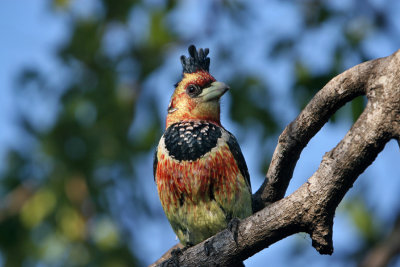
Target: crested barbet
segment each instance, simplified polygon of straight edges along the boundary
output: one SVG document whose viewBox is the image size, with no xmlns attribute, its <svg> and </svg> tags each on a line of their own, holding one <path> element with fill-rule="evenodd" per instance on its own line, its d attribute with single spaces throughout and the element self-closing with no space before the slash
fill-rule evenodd
<svg viewBox="0 0 400 267">
<path fill-rule="evenodd" d="M 232 219 L 248 217 L 252 213 L 251 198 L 251 186 L 247 166 L 236 138 L 220 124 L 220 98 L 229 88 L 226 84 L 217 81 L 209 72 L 210 58 L 208 57 L 209 49 L 197 49 L 192 44 L 188 49 L 190 57 L 181 56 L 181 61 L 183 68 L 183 77 L 175 86 L 175 90 L 170 100 L 166 122 L 166 129 L 158 145 L 154 159 L 154 176 L 160 200 L 165 213 L 173 229 L 180 241 L 185 247 L 197 244 L 227 227 Z"/>
</svg>

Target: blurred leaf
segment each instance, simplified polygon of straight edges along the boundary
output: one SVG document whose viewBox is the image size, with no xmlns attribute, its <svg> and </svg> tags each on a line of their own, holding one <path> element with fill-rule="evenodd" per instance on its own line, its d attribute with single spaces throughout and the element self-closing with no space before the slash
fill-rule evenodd
<svg viewBox="0 0 400 267">
<path fill-rule="evenodd" d="M 98 56 L 97 54 L 100 48 L 103 31 L 102 25 L 98 21 L 88 20 L 76 22 L 75 28 L 72 34 L 71 38 L 64 48 L 60 49 L 60 54 L 63 59 L 69 60 L 73 58 L 81 61 L 86 63 L 87 65 L 92 66 L 96 61 Z"/>
<path fill-rule="evenodd" d="M 351 102 L 352 118 L 353 122 L 355 122 L 361 114 L 363 111 L 365 107 L 366 103 L 365 98 L 366 100 L 365 96 L 360 96 L 356 98 Z"/>
<path fill-rule="evenodd" d="M 108 218 L 102 218 L 96 221 L 92 231 L 92 237 L 99 248 L 103 250 L 108 250 L 116 247 L 119 243 L 119 233 L 115 224 Z"/>
<path fill-rule="evenodd" d="M 303 109 L 317 92 L 325 86 L 333 77 L 337 75 L 336 71 L 332 69 L 332 72 L 326 73 L 316 74 L 312 74 L 309 70 L 304 64 L 300 62 L 296 62 L 295 68 L 296 74 L 296 81 L 295 88 L 293 93 L 298 105 L 299 105 L 299 109 Z"/>
<path fill-rule="evenodd" d="M 271 57 L 278 57 L 284 55 L 293 49 L 294 45 L 295 45 L 295 41 L 289 38 L 284 38 L 273 44 L 270 54 Z"/>
<path fill-rule="evenodd" d="M 323 23 L 330 19 L 333 14 L 334 13 L 325 6 L 325 1 L 317 0 L 309 0 L 304 2 L 306 3 L 302 6 L 305 17 L 305 22 L 308 27 L 313 27 L 318 26 Z"/>
<path fill-rule="evenodd" d="M 356 17 L 351 20 L 350 21 L 346 26 L 344 33 L 345 33 L 345 36 L 348 41 L 349 45 L 355 47 L 359 46 L 361 42 L 367 35 L 369 30 L 371 29 L 370 22 L 366 17 L 360 16 L 361 17 Z"/>
<path fill-rule="evenodd" d="M 149 36 L 149 44 L 153 46 L 158 47 L 163 45 L 173 40 L 170 31 L 166 26 L 165 19 L 165 13 L 160 10 L 153 13 L 151 17 L 150 23 Z"/>
<path fill-rule="evenodd" d="M 126 21 L 129 15 L 131 8 L 135 6 L 140 1 L 132 0 L 119 0 L 117 4 L 115 1 L 109 0 L 103 0 L 103 4 L 106 11 L 106 19 L 111 21 L 116 20 L 123 22 L 127 22 Z"/>
<path fill-rule="evenodd" d="M 44 218 L 52 212 L 55 206 L 56 202 L 56 198 L 53 192 L 47 188 L 43 188 L 35 193 L 33 197 L 26 201 L 21 211 L 21 219 L 26 227 L 31 228 L 36 226 L 41 223 Z"/>
<path fill-rule="evenodd" d="M 362 197 L 355 197 L 350 201 L 346 201 L 343 206 L 346 211 L 348 212 L 351 217 L 354 224 L 361 235 L 369 244 L 374 244 L 380 238 L 381 234 L 380 228 L 376 221 L 376 217 L 366 206 L 366 204 Z"/>
<path fill-rule="evenodd" d="M 86 229 L 85 222 L 81 215 L 73 208 L 68 206 L 63 206 L 59 208 L 56 214 L 58 223 L 60 230 L 64 237 L 65 237 L 71 241 L 81 241 L 85 239 L 85 235 Z"/>
<path fill-rule="evenodd" d="M 53 4 L 57 7 L 61 8 L 65 8 L 70 5 L 71 0 L 53 0 Z"/>
<path fill-rule="evenodd" d="M 247 125 L 252 121 L 261 123 L 263 126 L 264 134 L 266 135 L 274 133 L 277 131 L 277 124 L 270 110 L 268 109 L 269 105 L 267 104 L 269 100 L 267 90 L 261 81 L 257 77 L 236 75 L 236 76 L 233 80 L 228 82 L 231 86 L 230 94 L 232 98 L 232 102 L 229 112 L 233 119 L 243 125 Z"/>
</svg>

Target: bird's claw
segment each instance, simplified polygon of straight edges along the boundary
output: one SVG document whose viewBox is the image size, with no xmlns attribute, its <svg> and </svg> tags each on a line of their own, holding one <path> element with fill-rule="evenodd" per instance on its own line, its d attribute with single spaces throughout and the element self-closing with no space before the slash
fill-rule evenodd
<svg viewBox="0 0 400 267">
<path fill-rule="evenodd" d="M 237 245 L 238 242 L 238 233 L 239 229 L 240 219 L 239 219 L 235 217 L 228 223 L 228 230 L 232 233 L 233 237 L 234 240 Z"/>
<path fill-rule="evenodd" d="M 206 256 L 210 256 L 214 254 L 215 250 L 213 246 L 213 239 L 209 239 L 211 240 L 207 240 L 204 244 L 204 249 Z"/>
<path fill-rule="evenodd" d="M 172 250 L 171 253 L 171 257 L 167 260 L 163 262 L 161 266 L 164 267 L 179 267 L 179 257 L 185 249 L 186 248 L 182 249 L 178 247 L 178 248 Z"/>
</svg>

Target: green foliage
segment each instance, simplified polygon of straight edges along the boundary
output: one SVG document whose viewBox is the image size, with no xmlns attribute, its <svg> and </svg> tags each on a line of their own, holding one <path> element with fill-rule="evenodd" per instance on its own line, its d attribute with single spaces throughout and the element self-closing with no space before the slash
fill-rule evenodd
<svg viewBox="0 0 400 267">
<path fill-rule="evenodd" d="M 244 125 L 248 125 L 252 122 L 257 122 L 261 124 L 264 132 L 264 137 L 274 134 L 278 129 L 278 125 L 267 104 L 269 98 L 267 89 L 264 84 L 260 81 L 258 77 L 236 75 L 233 80 L 229 81 L 233 88 L 230 92 L 232 99 L 232 104 L 229 113 L 234 120 Z"/>
<path fill-rule="evenodd" d="M 378 224 L 376 218 L 373 213 L 366 205 L 365 200 L 362 199 L 362 196 L 354 196 L 353 199 L 346 201 L 343 206 L 345 210 L 349 213 L 353 222 L 362 238 L 366 240 L 370 244 L 376 243 L 379 238 L 382 234 L 380 230 L 381 229 Z"/>
<path fill-rule="evenodd" d="M 53 7 L 70 20 L 69 35 L 59 47 L 56 56 L 66 75 L 62 83 L 54 85 L 42 71 L 34 66 L 24 67 L 18 77 L 18 87 L 22 95 L 34 92 L 40 96 L 44 104 L 48 101 L 56 101 L 58 105 L 52 122 L 49 127 L 36 123 L 29 116 L 29 108 L 15 109 L 20 128 L 27 140 L 20 143 L 29 145 L 20 149 L 11 149 L 7 154 L 6 170 L 0 176 L 0 192 L 5 194 L 0 199 L 0 250 L 5 266 L 141 266 L 137 250 L 129 245 L 140 243 L 121 226 L 121 218 L 126 211 L 121 211 L 109 192 L 116 189 L 116 180 L 124 180 L 131 188 L 133 199 L 126 200 L 139 211 L 135 216 L 149 215 L 157 219 L 140 194 L 143 180 L 153 177 L 137 177 L 138 157 L 151 153 L 162 132 L 163 119 L 160 114 L 162 100 L 152 91 L 143 92 L 147 83 L 162 71 L 166 73 L 165 59 L 176 47 L 198 42 L 208 43 L 223 47 L 219 56 L 228 62 L 233 62 L 233 53 L 224 53 L 226 33 L 215 32 L 215 19 L 226 14 L 234 36 L 250 30 L 247 23 L 251 20 L 250 3 L 239 1 L 214 2 L 205 13 L 209 16 L 200 27 L 192 30 L 190 37 L 182 35 L 171 23 L 171 17 L 185 15 L 178 12 L 184 3 L 173 0 L 155 4 L 151 1 L 125 0 L 120 1 L 102 0 L 95 1 L 100 7 L 94 14 L 84 17 L 76 15 L 70 0 L 53 0 Z M 333 49 L 331 65 L 324 71 L 315 72 L 293 52 L 297 49 L 299 36 L 336 18 L 348 19 L 344 14 L 333 9 L 323 1 L 305 1 L 299 10 L 303 25 L 300 35 L 273 37 L 265 61 L 281 59 L 292 54 L 291 63 L 295 75 L 291 93 L 298 111 L 334 76 L 344 70 L 346 55 L 353 51 L 362 59 L 366 58 L 360 46 L 372 29 L 383 27 L 388 24 L 380 12 L 372 10 L 372 22 L 363 19 L 346 23 L 342 30 L 345 41 Z M 277 136 L 284 126 L 280 116 L 272 111 L 270 86 L 261 75 L 224 65 L 232 101 L 229 112 L 230 117 L 242 126 L 244 133 L 258 129 L 264 140 Z M 380 225 L 374 225 L 375 217 L 359 200 L 348 204 L 347 209 L 367 246 L 373 244 L 380 236 Z M 127 49 L 116 49 L 114 39 L 105 45 L 109 33 L 116 27 L 123 32 Z M 360 97 L 342 114 L 355 120 L 363 110 L 366 100 Z M 140 10 L 146 19 L 141 27 L 144 36 L 131 36 L 130 25 L 137 23 L 133 10 Z M 259 157 L 266 160 L 271 158 L 272 151 L 259 151 Z M 139 101 L 145 110 L 146 118 L 138 118 Z M 139 119 L 147 124 L 131 129 Z M 242 40 L 236 37 L 234 46 L 240 46 Z M 259 168 L 265 173 L 265 165 Z M 173 73 L 174 79 L 180 73 Z"/>
</svg>

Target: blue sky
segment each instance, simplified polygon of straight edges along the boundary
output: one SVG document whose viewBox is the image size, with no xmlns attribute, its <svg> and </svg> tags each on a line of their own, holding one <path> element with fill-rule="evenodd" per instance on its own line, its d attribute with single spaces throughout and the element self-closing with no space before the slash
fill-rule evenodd
<svg viewBox="0 0 400 267">
<path fill-rule="evenodd" d="M 26 136 L 19 131 L 15 123 L 15 110 L 18 105 L 31 114 L 31 119 L 40 123 L 50 125 L 57 108 L 54 101 L 20 93 L 15 86 L 15 78 L 22 66 L 34 66 L 44 71 L 53 83 L 60 83 L 65 76 L 54 55 L 56 48 L 68 35 L 68 19 L 61 14 L 49 12 L 48 1 L 42 0 L 19 1 L 11 0 L 2 0 L 0 4 L 0 29 L 3 39 L 0 44 L 0 160 L 4 158 L 4 153 L 8 146 L 20 147 L 24 145 Z M 270 1 L 264 9 L 253 9 L 254 18 L 246 22 L 252 30 L 244 34 L 242 30 L 232 35 L 230 27 L 241 27 L 230 25 L 227 18 L 220 17 L 214 31 L 220 32 L 220 39 L 207 40 L 200 38 L 198 46 L 210 47 L 212 56 L 218 54 L 217 44 L 229 44 L 240 41 L 245 51 L 251 51 L 241 67 L 251 72 L 262 71 L 270 86 L 274 112 L 280 115 L 282 128 L 298 115 L 296 109 L 290 107 L 293 103 L 289 93 L 292 80 L 293 71 L 290 67 L 291 54 L 285 60 L 265 62 L 260 62 L 267 40 L 258 45 L 253 41 L 264 37 L 267 32 L 270 38 L 285 35 L 296 35 L 301 29 L 298 14 L 298 5 L 289 3 L 283 4 L 277 1 Z M 398 144 L 391 140 L 377 159 L 357 181 L 349 194 L 350 196 L 360 190 L 365 190 L 369 203 L 380 217 L 390 220 L 393 210 L 400 210 L 398 191 L 400 187 L 400 174 L 398 167 L 400 161 Z M 334 236 L 335 253 L 332 257 L 319 255 L 312 247 L 309 237 L 303 234 L 290 237 L 277 243 L 246 261 L 246 266 L 263 266 L 267 263 L 273 263 L 273 266 L 286 266 L 289 260 L 284 251 L 289 251 L 293 243 L 307 243 L 306 250 L 296 259 L 290 258 L 290 262 L 295 262 L 297 266 L 323 266 L 336 261 L 335 257 L 350 247 L 357 246 L 357 233 L 348 216 L 339 208 L 335 219 Z M 150 263 L 155 260 L 176 242 L 175 236 L 165 217 L 152 221 L 141 215 L 133 221 L 126 221 L 127 227 L 135 225 L 135 241 L 132 245 L 145 263 Z M 298 163 L 288 193 L 292 192 L 307 180 L 318 167 L 324 153 L 334 147 L 346 133 L 351 126 L 350 122 L 342 121 L 335 124 L 327 124 L 317 135 L 304 150 Z M 304 60 L 313 71 L 317 72 L 327 67 L 330 63 L 332 50 L 335 42 L 340 42 L 341 38 L 337 25 L 344 21 L 336 21 L 322 26 L 299 37 L 299 45 L 294 53 Z M 238 125 L 230 119 L 228 112 L 231 102 L 228 95 L 223 101 L 222 121 L 226 128 L 238 135 L 243 152 L 248 163 L 254 192 L 259 186 L 263 177 L 257 171 L 262 163 L 256 156 L 262 136 L 255 131 L 243 133 Z M 387 56 L 400 47 L 400 20 L 394 19 L 400 10 L 399 1 L 372 1 L 379 7 L 384 7 L 383 3 L 391 3 L 392 8 L 387 10 L 394 34 L 390 37 L 378 32 L 370 35 L 362 45 L 370 58 Z M 180 74 L 179 56 L 187 51 L 183 44 L 171 52 L 165 64 L 144 84 L 145 92 L 150 92 L 146 88 L 154 88 L 150 93 L 158 95 L 160 100 L 160 116 L 164 117 L 169 98 L 165 96 L 165 84 L 172 85 Z M 152 152 L 140 158 L 136 169 L 138 177 L 147 177 L 142 184 L 147 200 L 155 210 L 162 214 L 155 186 L 152 177 Z M 206 16 L 197 2 L 185 0 L 177 11 L 191 18 L 193 28 L 199 27 Z M 186 27 L 182 27 L 185 17 L 176 16 L 170 18 L 170 22 L 182 36 L 191 36 Z M 223 81 L 226 75 L 223 62 L 212 61 L 211 68 L 217 78 Z M 92 1 L 86 1 L 81 5 L 74 4 L 82 16 L 89 13 L 92 8 L 96 8 Z M 139 103 L 137 117 L 136 124 L 144 121 L 146 117 Z M 338 10 L 346 8 L 341 5 L 358 2 L 356 1 L 332 1 Z M 349 55 L 347 67 L 360 63 L 359 58 Z M 277 138 L 267 141 L 266 147 L 274 148 Z M 130 27 L 133 32 L 140 31 L 132 20 Z M 141 23 L 146 23 L 146 19 L 136 10 Z M 239 53 L 233 57 L 239 62 L 243 54 Z M 253 25 L 260 24 L 260 28 Z"/>
<path fill-rule="evenodd" d="M 1 128 L 0 135 L 0 159 L 3 159 L 4 153 L 8 146 L 19 147 L 26 145 L 25 136 L 16 128 L 15 119 L 16 119 L 15 112 L 18 106 L 29 104 L 23 109 L 32 114 L 32 119 L 37 121 L 37 123 L 47 124 L 51 123 L 51 116 L 46 108 L 48 107 L 43 99 L 38 99 L 33 95 L 26 95 L 17 90 L 16 81 L 17 76 L 22 67 L 36 67 L 53 77 L 51 80 L 59 80 L 60 76 L 57 72 L 61 71 L 54 56 L 56 45 L 61 42 L 68 32 L 64 19 L 60 16 L 56 16 L 52 13 L 47 11 L 48 5 L 46 0 L 21 1 L 5 0 L 0 2 L 0 30 L 2 37 L 0 44 L 0 121 Z"/>
</svg>

